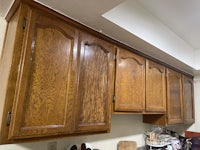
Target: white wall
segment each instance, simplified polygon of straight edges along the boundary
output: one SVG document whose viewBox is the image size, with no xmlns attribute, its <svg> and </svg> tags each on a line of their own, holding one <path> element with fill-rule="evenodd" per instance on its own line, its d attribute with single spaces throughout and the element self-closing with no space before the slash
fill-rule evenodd
<svg viewBox="0 0 200 150">
<path fill-rule="evenodd" d="M 7 22 L 6 21 L 3 17 L 0 17 L 0 59 L 1 57 L 2 52 L 4 37 L 5 35 Z"/>
<path fill-rule="evenodd" d="M 194 92 L 195 108 L 195 123 L 188 129 L 189 131 L 200 132 L 200 115 L 199 111 L 200 107 L 200 90 L 199 92 L 200 86 L 200 76 L 198 76 L 194 78 Z"/>
<path fill-rule="evenodd" d="M 194 55 L 194 49 L 179 37 L 166 26 L 159 20 L 153 16 L 146 10 L 137 2 L 133 0 L 128 0 L 123 3 L 110 10 L 104 14 L 103 15 L 105 18 L 121 27 L 125 29 L 131 33 L 137 36 L 151 44 L 170 55 L 176 58 L 190 66 L 194 68 L 197 66 L 195 66 Z"/>
<path fill-rule="evenodd" d="M 71 138 L 67 138 L 60 140 L 52 140 L 57 142 L 57 149 L 60 150 L 65 150 L 65 148 L 69 147 L 73 144 L 75 144 L 79 145 L 84 142 L 90 143 L 93 147 L 94 148 L 98 148 L 101 150 L 116 150 L 117 148 L 117 143 L 121 140 L 132 140 L 136 141 L 138 146 L 143 146 L 144 144 L 144 140 L 143 135 L 144 131 L 145 131 L 151 128 L 151 125 L 146 124 L 142 123 L 142 115 L 136 115 L 138 114 L 134 115 L 113 115 L 112 118 L 111 123 L 112 121 L 111 128 L 111 133 L 86 136 L 75 137 Z M 53 141 L 44 141 L 42 142 L 37 142 L 20 144 L 2 145 L 0 145 L 0 150 L 47 150 L 47 148 L 48 142 L 52 142 Z"/>
</svg>

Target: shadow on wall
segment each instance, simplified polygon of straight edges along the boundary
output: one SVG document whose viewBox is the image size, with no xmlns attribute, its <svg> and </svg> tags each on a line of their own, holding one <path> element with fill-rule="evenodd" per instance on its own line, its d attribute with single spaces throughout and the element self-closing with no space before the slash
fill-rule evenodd
<svg viewBox="0 0 200 150">
<path fill-rule="evenodd" d="M 143 123 L 142 120 L 142 115 L 140 114 L 125 115 L 119 114 L 121 115 L 112 115 L 111 126 L 111 133 L 92 135 L 85 136 L 71 137 L 66 137 L 65 139 L 59 140 L 55 140 L 53 141 L 57 141 L 57 150 L 64 150 L 71 145 L 76 144 L 87 143 L 91 143 L 102 150 L 101 146 L 102 147 L 106 147 L 102 149 L 104 150 L 108 150 L 106 149 L 112 148 L 109 150 L 113 150 L 117 148 L 116 147 L 117 143 L 121 140 L 134 140 L 137 142 L 138 146 L 143 146 L 144 144 L 144 140 L 143 135 L 146 130 L 150 130 L 152 127 L 152 125 Z M 34 142 L 30 143 L 16 144 L 4 145 L 0 146 L 0 150 L 14 150 L 12 149 L 21 150 L 47 150 L 47 143 L 52 142 L 50 141 L 45 141 L 41 142 Z M 179 133 L 179 134 L 184 132 L 189 127 L 180 125 L 178 126 L 173 126 L 169 127 L 169 129 Z"/>
</svg>

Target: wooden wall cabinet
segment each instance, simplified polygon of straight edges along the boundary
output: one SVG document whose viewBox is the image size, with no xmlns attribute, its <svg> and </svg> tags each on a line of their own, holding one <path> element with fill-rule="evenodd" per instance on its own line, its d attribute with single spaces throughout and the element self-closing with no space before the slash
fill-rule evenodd
<svg viewBox="0 0 200 150">
<path fill-rule="evenodd" d="M 166 77 L 165 66 L 159 64 L 149 60 L 146 60 L 146 112 L 161 112 L 165 113 L 166 111 Z"/>
<path fill-rule="evenodd" d="M 74 105 L 75 86 L 76 80 L 76 74 L 74 66 L 76 51 L 78 41 L 77 34 L 78 33 L 76 29 L 68 25 L 63 21 L 52 16 L 48 18 L 48 14 L 33 8 L 32 10 L 27 6 L 22 4 L 18 10 L 21 13 L 18 17 L 23 19 L 17 22 L 19 26 L 15 38 L 23 33 L 22 40 L 22 45 L 16 45 L 19 43 L 14 43 L 14 49 L 17 48 L 17 53 L 12 55 L 19 55 L 11 65 L 11 71 L 9 78 L 13 81 L 8 81 L 8 85 L 6 93 L 6 101 L 13 107 L 7 108 L 5 105 L 5 114 L 10 114 L 11 122 L 7 124 L 9 125 L 8 138 L 11 139 L 21 139 L 28 138 L 72 133 L 74 129 L 73 119 L 74 113 L 73 109 Z M 2 128 L 5 126 L 6 122 L 2 122 Z M 28 15 L 22 12 L 27 9 Z M 16 77 L 14 78 L 12 73 L 15 73 Z M 24 15 L 27 17 L 20 17 Z"/>
<path fill-rule="evenodd" d="M 167 69 L 167 110 L 166 114 L 162 115 L 143 115 L 143 122 L 148 123 L 161 125 L 165 125 L 184 124 L 190 124 L 194 123 L 194 102 L 193 95 L 194 97 L 193 84 L 193 79 L 180 73 L 170 69 Z"/>
<path fill-rule="evenodd" d="M 191 124 L 195 122 L 194 107 L 194 90 L 193 79 L 190 77 L 183 75 L 182 74 L 183 90 L 183 100 L 184 106 L 183 104 L 184 112 L 184 123 L 187 124 Z"/>
<path fill-rule="evenodd" d="M 120 48 L 117 48 L 116 72 L 115 87 L 115 92 L 114 111 L 117 112 L 143 112 L 145 109 L 145 58 Z"/>
<path fill-rule="evenodd" d="M 167 114 L 167 119 L 168 124 L 172 124 L 183 123 L 183 99 L 182 82 L 181 73 L 179 73 L 173 70 L 169 69 L 167 69 L 167 109 L 168 107 Z"/>
<path fill-rule="evenodd" d="M 160 115 L 144 118 L 144 122 L 152 123 L 152 120 L 156 120 L 158 124 L 165 123 L 171 124 L 180 123 L 190 123 L 194 122 L 193 86 L 192 79 L 185 76 L 181 79 L 181 74 L 169 69 L 167 71 L 168 75 L 167 82 L 167 114 L 165 114 L 166 110 L 166 94 L 165 67 L 136 54 L 125 49 L 116 47 L 115 44 L 119 46 L 124 45 L 107 37 L 55 12 L 40 5 L 33 1 L 15 1 L 10 14 L 4 47 L 0 64 L 0 71 L 1 75 L 0 82 L 0 144 L 4 143 L 12 143 L 44 138 L 61 137 L 68 135 L 74 135 L 104 132 L 110 131 L 111 105 L 114 92 L 115 96 L 115 101 L 113 105 L 113 111 L 127 113 L 131 112 L 142 113 L 156 113 Z"/>
<path fill-rule="evenodd" d="M 2 108 L 1 112 L 0 133 L 0 143 L 11 143 L 19 141 L 45 137 L 53 137 L 71 135 L 82 133 L 87 134 L 87 133 L 108 132 L 110 128 L 111 103 L 114 84 L 113 80 L 114 66 L 114 58 L 115 50 L 113 45 L 83 32 L 68 24 L 63 20 L 53 15 L 50 16 L 49 13 L 22 3 L 19 7 L 17 11 L 8 24 L 8 28 L 1 66 L 1 73 L 5 76 L 4 82 L 1 78 L 2 87 L 1 88 L 1 100 L 0 107 Z"/>
<path fill-rule="evenodd" d="M 165 67 L 154 62 L 146 59 L 143 57 L 130 52 L 121 48 L 117 48 L 116 72 L 115 91 L 114 112 L 136 112 L 149 113 L 147 112 L 153 113 L 164 113 L 166 110 L 166 92 L 165 71 Z"/>
<path fill-rule="evenodd" d="M 76 118 L 75 122 L 76 126 L 76 131 L 80 132 L 105 131 L 109 131 L 110 129 L 111 108 L 112 96 L 114 84 L 113 80 L 114 72 L 114 67 L 115 63 L 114 58 L 115 50 L 113 45 L 100 39 L 88 34 L 81 32 L 80 35 L 80 41 L 79 48 L 80 46 L 79 55 L 78 67 L 79 72 L 78 81 L 77 102 L 74 109 L 76 110 Z"/>
<path fill-rule="evenodd" d="M 145 123 L 156 124 L 165 126 L 168 125 L 179 124 L 183 123 L 183 109 L 182 86 L 182 82 L 181 73 L 179 73 L 173 70 L 167 68 L 167 90 L 167 110 L 166 114 L 161 114 L 151 115 L 153 114 L 147 115 L 143 115 L 143 122 Z"/>
</svg>

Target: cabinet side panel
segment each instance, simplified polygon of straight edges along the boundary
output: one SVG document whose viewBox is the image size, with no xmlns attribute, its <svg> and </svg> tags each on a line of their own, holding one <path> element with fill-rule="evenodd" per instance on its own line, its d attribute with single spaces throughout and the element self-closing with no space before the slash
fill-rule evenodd
<svg viewBox="0 0 200 150">
<path fill-rule="evenodd" d="M 18 74 L 18 67 L 21 54 L 22 47 L 24 35 L 25 30 L 22 27 L 23 18 L 24 20 L 29 14 L 28 7 L 24 5 L 20 5 L 19 9 L 16 12 L 10 20 L 8 24 L 7 29 L 5 40 L 4 49 L 3 48 L 2 58 L 0 66 L 0 71 L 1 75 L 0 82 L 1 83 L 0 90 L 0 122 L 1 129 L 0 138 L 0 143 L 8 143 L 8 134 L 9 126 L 6 125 L 7 116 L 8 112 L 12 112 L 12 107 L 15 90 L 15 86 Z"/>
</svg>

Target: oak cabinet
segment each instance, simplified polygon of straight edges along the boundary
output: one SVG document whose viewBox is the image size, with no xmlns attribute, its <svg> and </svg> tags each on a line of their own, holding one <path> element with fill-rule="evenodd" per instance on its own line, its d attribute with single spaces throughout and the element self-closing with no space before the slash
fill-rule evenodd
<svg viewBox="0 0 200 150">
<path fill-rule="evenodd" d="M 146 60 L 146 111 L 149 112 L 166 112 L 166 81 L 165 66 L 159 64 L 149 60 Z"/>
<path fill-rule="evenodd" d="M 0 82 L 0 144 L 19 142 L 72 135 L 106 132 L 110 131 L 111 103 L 115 93 L 115 100 L 113 107 L 113 112 L 160 113 L 159 117 L 152 116 L 152 120 L 161 118 L 170 124 L 183 122 L 190 123 L 194 121 L 193 104 L 193 81 L 184 75 L 181 81 L 181 75 L 168 68 L 168 73 L 167 84 L 165 80 L 165 67 L 147 59 L 144 57 L 114 45 L 123 45 L 103 35 L 46 8 L 34 2 L 16 1 L 9 20 L 4 47 L 0 64 L 0 71 L 1 75 Z M 166 83 L 167 85 L 167 113 L 166 110 Z"/>
<path fill-rule="evenodd" d="M 182 92 L 183 94 L 182 87 L 182 82 L 181 73 L 179 73 L 173 70 L 169 69 L 167 69 L 167 109 L 168 107 L 167 114 L 167 120 L 168 124 L 172 124 L 183 123 L 183 101 Z"/>
<path fill-rule="evenodd" d="M 105 131 L 109 131 L 110 129 L 111 106 L 112 96 L 114 84 L 113 85 L 114 67 L 114 58 L 115 50 L 113 45 L 100 39 L 88 34 L 82 32 L 80 33 L 79 56 L 78 66 L 79 74 L 78 78 L 79 82 L 78 83 L 77 102 L 75 106 L 76 112 L 76 118 L 75 123 L 77 132 L 84 132 L 99 131 L 97 132 Z"/>
<path fill-rule="evenodd" d="M 114 85 L 114 56 L 115 52 L 114 45 L 89 34 L 85 33 L 70 25 L 65 21 L 53 15 L 50 16 L 48 12 L 35 8 L 25 4 L 21 3 L 19 8 L 13 16 L 8 24 L 8 31 L 6 36 L 6 40 L 0 70 L 4 76 L 4 80 L 0 80 L 3 85 L 1 88 L 0 117 L 1 121 L 0 138 L 0 143 L 10 143 L 44 138 L 61 137 L 68 135 L 75 135 L 83 133 L 85 134 L 101 132 L 108 132 L 110 129 L 111 104 Z"/>
<path fill-rule="evenodd" d="M 157 113 L 166 113 L 166 86 L 165 71 L 165 67 L 138 55 L 121 48 L 117 48 L 116 72 L 115 83 L 115 91 L 114 112 L 137 112 L 146 113 L 150 112 Z"/>
<path fill-rule="evenodd" d="M 194 123 L 195 119 L 194 112 L 194 90 L 193 79 L 190 77 L 183 75 L 182 74 L 183 88 L 183 100 L 184 106 L 183 104 L 184 112 L 184 122 L 185 124 L 189 124 Z"/>
<path fill-rule="evenodd" d="M 141 112 L 145 110 L 145 58 L 140 56 L 121 48 L 117 48 L 116 72 L 115 87 L 115 96 L 114 107 L 114 111 L 119 112 Z"/>
<path fill-rule="evenodd" d="M 75 82 L 76 80 L 74 68 L 74 55 L 77 42 L 77 31 L 72 27 L 67 25 L 65 22 L 53 17 L 48 17 L 48 14 L 32 9 L 30 16 L 27 20 L 25 30 L 24 42 L 21 48 L 22 48 L 16 83 L 15 88 L 11 122 L 9 132 L 9 138 L 13 139 L 37 137 L 48 135 L 48 136 L 53 135 L 71 133 L 73 130 L 73 112 L 75 89 Z"/>
<path fill-rule="evenodd" d="M 171 69 L 167 68 L 167 82 L 167 109 L 166 114 L 152 115 L 143 115 L 143 122 L 148 123 L 162 125 L 167 125 L 182 124 L 188 122 L 192 122 L 194 118 L 193 110 L 193 83 L 191 79 L 192 78 L 185 78 L 187 77 L 182 78 L 183 75 L 180 73 Z M 184 120 L 185 117 L 185 122 Z"/>
</svg>

